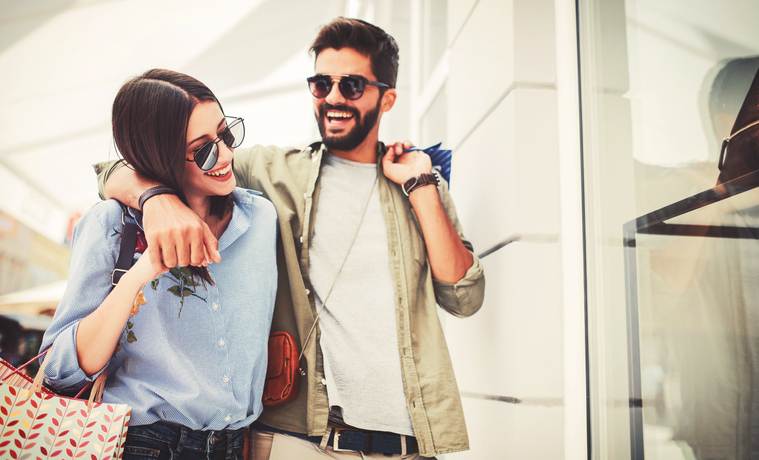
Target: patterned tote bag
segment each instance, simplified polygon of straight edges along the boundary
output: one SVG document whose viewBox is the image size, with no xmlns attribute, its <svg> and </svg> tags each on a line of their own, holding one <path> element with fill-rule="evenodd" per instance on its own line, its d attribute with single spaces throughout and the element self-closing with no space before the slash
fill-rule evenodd
<svg viewBox="0 0 759 460">
<path fill-rule="evenodd" d="M 101 403 L 106 376 L 102 373 L 93 383 L 88 401 L 80 398 L 86 387 L 73 398 L 57 395 L 41 385 L 47 358 L 43 362 L 34 381 L 21 371 L 39 356 L 17 368 L 0 358 L 0 459 L 33 460 L 58 459 L 110 460 L 122 458 L 131 411 L 129 405 Z"/>
</svg>

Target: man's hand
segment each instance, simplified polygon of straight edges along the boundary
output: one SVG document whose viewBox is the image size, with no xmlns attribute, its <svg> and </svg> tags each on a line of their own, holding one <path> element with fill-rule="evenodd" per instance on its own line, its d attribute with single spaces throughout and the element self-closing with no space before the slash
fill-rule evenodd
<svg viewBox="0 0 759 460">
<path fill-rule="evenodd" d="M 413 146 L 408 142 L 398 142 L 388 146 L 387 151 L 382 159 L 384 175 L 391 181 L 401 186 L 410 179 L 426 173 L 431 173 L 432 167 L 430 156 L 423 152 L 416 151 L 412 152 L 404 152 L 404 150 Z"/>
<path fill-rule="evenodd" d="M 221 259 L 218 249 L 218 242 L 206 223 L 193 211 L 184 204 L 177 196 L 165 194 L 153 197 L 145 203 L 143 211 L 143 224 L 151 261 L 154 266 L 163 266 L 170 268 L 180 266 L 206 266 L 212 262 L 219 263 Z"/>
</svg>

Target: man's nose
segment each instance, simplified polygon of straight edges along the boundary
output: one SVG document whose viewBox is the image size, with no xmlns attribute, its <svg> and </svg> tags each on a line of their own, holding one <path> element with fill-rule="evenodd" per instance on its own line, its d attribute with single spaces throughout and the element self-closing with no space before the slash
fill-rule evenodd
<svg viewBox="0 0 759 460">
<path fill-rule="evenodd" d="M 339 89 L 339 82 L 334 82 L 329 92 L 325 98 L 326 102 L 332 105 L 338 105 L 342 104 L 346 102 L 346 100 L 342 94 Z"/>
</svg>

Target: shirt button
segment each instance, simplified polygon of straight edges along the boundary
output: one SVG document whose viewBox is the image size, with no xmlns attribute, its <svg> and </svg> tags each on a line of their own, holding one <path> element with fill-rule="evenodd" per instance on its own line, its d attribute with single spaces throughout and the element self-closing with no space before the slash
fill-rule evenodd
<svg viewBox="0 0 759 460">
<path fill-rule="evenodd" d="M 306 287 L 305 292 L 307 296 L 310 295 L 311 292 L 310 289 L 307 288 Z"/>
<path fill-rule="evenodd" d="M 325 378 L 322 378 L 320 382 L 323 386 L 326 386 L 327 383 Z"/>
<path fill-rule="evenodd" d="M 223 348 L 225 346 L 225 342 L 224 339 L 219 339 L 217 343 L 218 347 Z"/>
<path fill-rule="evenodd" d="M 218 303 L 214 302 L 212 305 L 212 309 L 215 311 L 218 311 L 220 307 Z"/>
<path fill-rule="evenodd" d="M 228 375 L 224 375 L 222 380 L 223 380 L 224 383 L 227 384 L 229 383 L 231 379 L 230 378 Z"/>
<path fill-rule="evenodd" d="M 302 234 L 299 238 L 299 241 L 302 245 L 303 241 L 303 237 Z"/>
<path fill-rule="evenodd" d="M 232 419 L 231 414 L 230 416 L 229 414 L 225 416 L 224 421 L 226 422 L 230 422 Z"/>
</svg>

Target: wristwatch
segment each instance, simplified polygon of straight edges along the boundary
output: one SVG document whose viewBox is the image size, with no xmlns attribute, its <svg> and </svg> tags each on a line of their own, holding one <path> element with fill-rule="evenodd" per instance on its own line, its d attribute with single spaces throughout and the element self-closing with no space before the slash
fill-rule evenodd
<svg viewBox="0 0 759 460">
<path fill-rule="evenodd" d="M 434 173 L 425 173 L 418 176 L 410 179 L 402 185 L 402 189 L 407 198 L 410 194 L 410 193 L 419 188 L 428 185 L 433 185 L 437 186 L 439 184 L 439 180 L 436 174 Z"/>
</svg>

